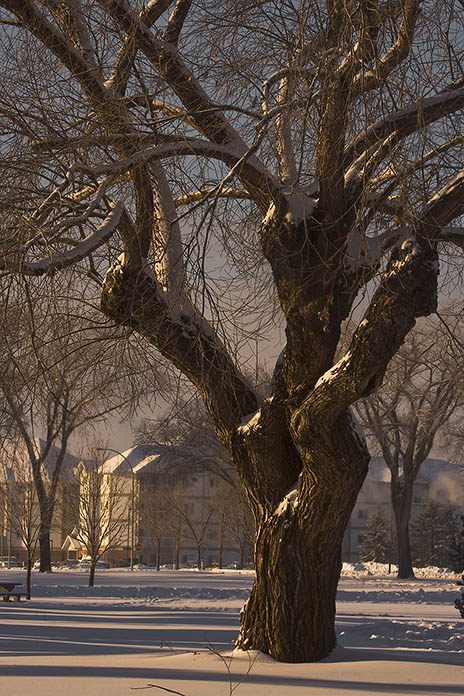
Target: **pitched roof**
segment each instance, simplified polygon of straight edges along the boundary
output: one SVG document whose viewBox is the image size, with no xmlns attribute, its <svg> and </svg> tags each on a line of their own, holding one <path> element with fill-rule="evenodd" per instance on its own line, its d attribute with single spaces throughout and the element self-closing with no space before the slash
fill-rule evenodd
<svg viewBox="0 0 464 696">
<path fill-rule="evenodd" d="M 100 470 L 105 473 L 110 473 L 120 475 L 130 475 L 131 471 L 135 474 L 148 473 L 151 471 L 159 470 L 167 465 L 165 454 L 162 450 L 150 445 L 137 445 L 122 452 L 116 454 L 108 459 L 101 465 Z M 109 447 L 108 451 L 112 451 Z"/>
</svg>

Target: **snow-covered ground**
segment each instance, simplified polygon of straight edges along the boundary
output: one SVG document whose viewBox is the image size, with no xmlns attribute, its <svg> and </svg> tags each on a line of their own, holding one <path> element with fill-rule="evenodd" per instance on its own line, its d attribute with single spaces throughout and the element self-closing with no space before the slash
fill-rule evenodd
<svg viewBox="0 0 464 696">
<path fill-rule="evenodd" d="M 96 588 L 87 588 L 87 574 L 78 570 L 59 571 L 49 575 L 33 574 L 33 600 L 0 604 L 0 696 L 128 696 L 138 690 L 155 694 L 175 693 L 190 696 L 229 696 L 232 692 L 238 696 L 350 696 L 374 694 L 449 696 L 464 695 L 464 621 L 452 604 L 458 595 L 457 576 L 434 569 L 425 569 L 417 580 L 399 580 L 386 574 L 386 567 L 372 564 L 354 566 L 345 564 L 338 591 L 337 647 L 330 657 L 320 663 L 291 665 L 278 663 L 263 655 L 233 652 L 233 642 L 238 630 L 240 608 L 247 597 L 253 578 L 252 571 L 195 572 L 108 570 L 97 571 Z M 0 569 L 0 578 L 10 577 L 24 583 L 24 571 Z"/>
</svg>

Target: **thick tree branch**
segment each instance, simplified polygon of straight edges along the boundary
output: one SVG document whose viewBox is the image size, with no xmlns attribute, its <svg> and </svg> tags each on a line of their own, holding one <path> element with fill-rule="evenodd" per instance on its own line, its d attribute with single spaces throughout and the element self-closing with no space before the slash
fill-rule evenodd
<svg viewBox="0 0 464 696">
<path fill-rule="evenodd" d="M 428 235 L 440 238 L 442 229 L 446 227 L 452 220 L 462 215 L 464 211 L 464 169 L 454 177 L 434 196 L 429 200 L 421 214 L 422 223 Z"/>
<path fill-rule="evenodd" d="M 194 202 L 202 201 L 206 201 L 212 198 L 223 198 L 246 199 L 252 199 L 250 194 L 246 189 L 228 188 L 219 188 L 216 186 L 213 188 L 206 188 L 202 190 L 189 192 L 180 196 L 174 200 L 176 207 L 184 206 Z"/>
<path fill-rule="evenodd" d="M 120 221 L 124 209 L 120 203 L 112 204 L 112 209 L 103 222 L 97 229 L 76 245 L 73 249 L 60 253 L 56 253 L 36 261 L 26 261 L 21 251 L 7 252 L 0 256 L 0 269 L 32 276 L 38 276 L 71 266 L 83 259 L 105 243 L 114 233 Z"/>
<path fill-rule="evenodd" d="M 408 240 L 395 249 L 386 271 L 368 309 L 354 335 L 348 351 L 327 373 L 323 374 L 293 417 L 292 423 L 300 439 L 308 429 L 308 420 L 334 419 L 347 407 L 359 399 L 370 394 L 381 382 L 389 361 L 401 345 L 406 335 L 414 325 L 416 318 L 430 313 L 435 310 L 437 299 L 437 281 L 438 267 L 436 250 L 426 242 L 424 246 L 413 240 Z"/>
<path fill-rule="evenodd" d="M 232 145 L 239 156 L 243 157 L 249 149 L 222 113 L 217 108 L 181 59 L 175 46 L 157 39 L 135 13 L 121 0 L 97 0 L 100 4 L 128 35 L 133 34 L 137 47 L 143 53 L 185 106 L 197 129 L 213 143 L 221 145 Z M 264 202 L 269 200 L 269 193 L 274 186 L 262 163 L 258 160 L 254 154 L 249 158 L 247 169 L 239 173 L 244 185 L 248 184 Z"/>
<path fill-rule="evenodd" d="M 411 49 L 417 17 L 418 17 L 421 0 L 406 0 L 403 7 L 403 18 L 396 42 L 390 48 L 375 64 L 373 70 L 367 70 L 363 69 L 353 78 L 350 89 L 350 95 L 352 100 L 381 85 L 396 67 L 402 63 L 408 55 Z"/>
<path fill-rule="evenodd" d="M 164 35 L 164 40 L 169 43 L 177 44 L 180 34 L 189 11 L 192 4 L 192 0 L 176 0 L 176 3 L 172 13 L 168 20 Z"/>
<path fill-rule="evenodd" d="M 232 432 L 246 415 L 255 411 L 258 405 L 256 396 L 247 381 L 242 377 L 215 334 L 209 332 L 209 327 L 187 312 L 173 318 L 170 314 L 157 282 L 147 269 L 141 270 L 128 268 L 124 263 L 118 263 L 111 268 L 106 277 L 103 288 L 102 309 L 110 318 L 135 330 L 144 336 L 178 367 L 197 387 L 216 426 L 219 438 L 226 447 L 230 448 Z"/>
<path fill-rule="evenodd" d="M 463 80 L 458 80 L 433 97 L 428 97 L 390 114 L 380 119 L 366 129 L 346 146 L 344 155 L 345 167 L 350 167 L 353 161 L 372 146 L 388 138 L 393 134 L 397 143 L 428 125 L 442 118 L 449 116 L 464 107 L 464 90 L 462 86 Z"/>
<path fill-rule="evenodd" d="M 108 129 L 110 133 L 114 130 L 118 132 L 126 131 L 131 135 L 134 131 L 120 101 L 113 99 L 111 91 L 107 89 L 96 75 L 93 68 L 74 47 L 70 41 L 61 33 L 41 14 L 30 0 L 19 2 L 15 0 L 4 0 L 1 5 L 15 14 L 21 21 L 23 26 L 33 34 L 53 53 L 59 58 L 68 69 L 73 77 L 79 82 L 97 112 L 108 125 Z M 153 216 L 152 194 L 148 171 L 143 166 L 134 168 L 131 172 L 136 195 L 136 202 L 138 213 L 136 225 L 139 241 L 140 253 L 146 257 L 151 239 Z M 120 154 L 127 157 L 134 148 L 126 145 L 119 148 Z"/>
<path fill-rule="evenodd" d="M 118 94 L 124 95 L 130 76 L 137 49 L 135 43 L 131 34 L 128 34 L 121 48 L 115 63 L 111 77 L 107 84 L 108 87 L 112 87 Z M 151 27 L 168 8 L 173 4 L 174 0 L 150 0 L 140 12 L 140 18 L 147 27 Z M 142 96 L 146 102 L 146 95 Z"/>
</svg>

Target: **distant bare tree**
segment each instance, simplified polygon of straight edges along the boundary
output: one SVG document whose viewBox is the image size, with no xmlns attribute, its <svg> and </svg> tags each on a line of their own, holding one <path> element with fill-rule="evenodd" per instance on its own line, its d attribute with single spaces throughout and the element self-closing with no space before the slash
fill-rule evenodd
<svg viewBox="0 0 464 696">
<path fill-rule="evenodd" d="M 41 531 L 39 537 L 41 573 L 51 569 L 50 534 L 61 477 L 70 479 L 68 448 L 71 435 L 78 430 L 93 429 L 116 413 L 128 416 L 133 412 L 143 395 L 149 394 L 150 400 L 160 381 L 154 368 L 149 380 L 145 366 L 137 362 L 136 354 L 113 356 L 112 330 L 108 327 L 102 327 L 91 307 L 80 313 L 74 295 L 82 290 L 80 284 L 64 278 L 43 280 L 32 301 L 31 290 L 27 283 L 9 289 L 9 301 L 3 305 L 0 344 L 4 358 L 0 371 L 0 391 L 3 415 L 3 443 L 20 441 L 31 468 L 41 512 Z M 1 288 L 6 293 L 4 280 Z"/>
<path fill-rule="evenodd" d="M 219 441 L 214 431 L 213 425 L 203 404 L 197 395 L 193 395 L 188 399 L 180 395 L 170 410 L 165 414 L 155 419 L 144 419 L 137 430 L 137 441 L 143 444 L 154 444 L 163 451 L 170 462 L 171 469 L 181 473 L 209 472 L 214 476 L 218 476 L 224 479 L 227 483 L 232 484 L 235 477 L 233 461 L 227 451 Z"/>
<path fill-rule="evenodd" d="M 430 454 L 437 436 L 464 403 L 464 392 L 461 377 L 464 366 L 464 353 L 460 351 L 453 338 L 436 320 L 411 332 L 390 365 L 382 387 L 368 398 L 359 402 L 355 407 L 372 445 L 380 451 L 390 471 L 391 477 L 391 497 L 395 520 L 398 557 L 398 576 L 404 578 L 413 576 L 409 531 L 414 482 L 419 474 L 421 466 Z"/>
<path fill-rule="evenodd" d="M 203 496 L 194 499 L 190 496 L 185 495 L 187 489 L 184 487 L 184 495 L 178 495 L 179 491 L 174 489 L 169 497 L 170 505 L 173 515 L 176 519 L 173 525 L 182 529 L 184 538 L 190 538 L 195 544 L 197 551 L 197 568 L 200 569 L 202 565 L 202 548 L 204 540 L 214 512 L 214 507 L 213 502 Z"/>
<path fill-rule="evenodd" d="M 21 457 L 20 449 L 15 452 L 11 452 L 5 465 L 5 457 L 0 469 L 0 495 L 6 504 L 4 509 L 7 525 L 7 533 L 16 535 L 25 550 L 26 584 L 26 598 L 31 600 L 31 576 L 32 564 L 38 543 L 41 526 L 41 519 L 40 508 L 35 485 L 30 468 L 27 463 L 27 457 Z"/>
<path fill-rule="evenodd" d="M 241 490 L 237 488 L 233 488 L 230 492 L 230 496 L 228 500 L 227 521 L 227 526 L 229 535 L 232 541 L 239 551 L 239 567 L 243 568 L 245 562 L 251 560 L 254 543 L 255 531 L 254 521 L 249 508 Z"/>
<path fill-rule="evenodd" d="M 143 486 L 139 503 L 141 523 L 145 535 L 155 542 L 156 552 L 156 567 L 158 571 L 160 570 L 161 556 L 161 540 L 167 536 L 171 536 L 173 523 L 175 527 L 175 522 L 173 518 L 173 511 L 170 502 L 173 487 L 176 487 L 169 481 L 163 480 L 157 476 L 156 481 L 152 481 Z"/>
<path fill-rule="evenodd" d="M 215 483 L 212 503 L 214 507 L 215 516 L 219 521 L 219 567 L 223 566 L 223 545 L 233 546 L 239 550 L 239 565 L 242 569 L 245 559 L 249 561 L 253 549 L 255 534 L 254 520 L 249 506 L 237 479 L 234 486 L 223 480 L 217 479 Z"/>
<path fill-rule="evenodd" d="M 116 547 L 121 546 L 127 526 L 127 492 L 130 485 L 126 477 L 113 475 L 105 471 L 102 459 L 94 452 L 90 464 L 86 467 L 81 463 L 76 472 L 79 482 L 79 496 L 75 503 L 75 508 L 69 510 L 72 519 L 77 519 L 78 521 L 71 534 L 81 545 L 85 549 L 90 562 L 89 581 L 89 587 L 94 586 L 95 578 L 95 571 L 98 560 L 107 552 Z"/>
</svg>

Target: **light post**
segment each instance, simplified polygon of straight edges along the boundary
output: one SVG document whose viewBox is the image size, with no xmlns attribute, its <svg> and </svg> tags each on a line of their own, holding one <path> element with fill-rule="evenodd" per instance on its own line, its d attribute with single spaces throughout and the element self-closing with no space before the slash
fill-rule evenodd
<svg viewBox="0 0 464 696">
<path fill-rule="evenodd" d="M 133 571 L 134 569 L 134 552 L 135 530 L 135 473 L 132 465 L 129 460 L 124 454 L 119 451 L 115 449 L 106 447 L 107 448 L 95 448 L 99 451 L 106 452 L 108 451 L 113 452 L 122 457 L 127 463 L 130 469 L 132 478 L 131 491 L 131 532 L 130 555 L 130 570 Z"/>
</svg>

